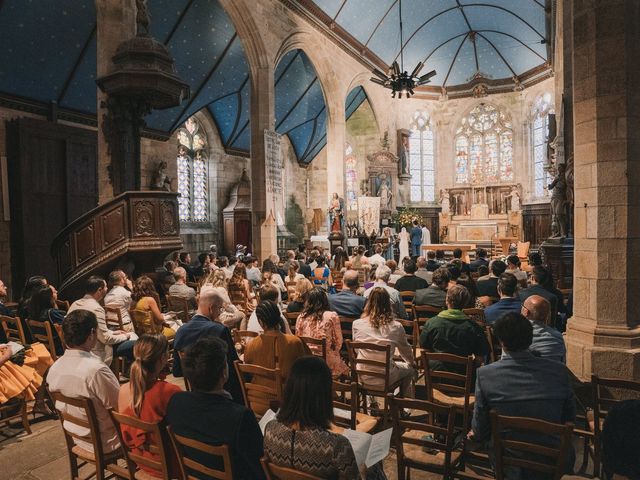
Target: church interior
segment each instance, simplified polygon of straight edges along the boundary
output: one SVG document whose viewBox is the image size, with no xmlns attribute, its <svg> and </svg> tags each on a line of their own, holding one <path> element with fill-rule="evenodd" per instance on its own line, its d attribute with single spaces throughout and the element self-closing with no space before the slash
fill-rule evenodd
<svg viewBox="0 0 640 480">
<path fill-rule="evenodd" d="M 0 358 L 0 381 L 12 362 L 31 366 L 39 385 L 10 395 L 0 385 L 0 469 L 13 479 L 68 479 L 73 439 L 64 436 L 59 418 L 68 420 L 46 387 L 50 373 L 75 345 L 64 340 L 66 320 L 96 275 L 111 289 L 113 272 L 122 272 L 137 300 L 139 278 L 150 279 L 165 330 L 175 328 L 168 347 L 185 363 L 178 333 L 204 311 L 205 285 L 223 270 L 231 307 L 259 318 L 263 288 L 281 285 L 277 303 L 295 334 L 312 302 L 296 281 L 305 277 L 329 299 L 346 287 L 349 270 L 358 272 L 361 319 L 375 312 L 368 289 L 384 291 L 393 311 L 395 294 L 406 310 L 393 314 L 404 328 L 415 359 L 414 398 L 464 411 L 449 427 L 464 434 L 448 445 L 441 413 L 401 425 L 412 404 L 397 413 L 394 400 L 378 412 L 357 369 L 356 335 L 338 310 L 339 356 L 347 369 L 354 415 L 380 413 L 372 433 L 394 430 L 386 454 L 358 472 L 361 478 L 414 478 L 561 478 L 640 478 L 640 465 L 616 472 L 601 424 L 612 404 L 640 398 L 640 307 L 636 297 L 640 272 L 640 47 L 640 3 L 636 0 L 179 0 L 7 0 L 0 3 L 0 279 L 2 334 L 0 352 L 26 346 L 27 356 Z M 553 423 L 561 442 L 542 444 L 560 458 L 572 449 L 574 463 L 560 461 L 543 476 L 515 476 L 495 458 L 517 446 L 497 443 L 496 430 L 488 454 L 472 449 L 479 404 L 490 400 L 476 397 L 482 369 L 517 357 L 505 339 L 493 337 L 489 309 L 506 297 L 520 298 L 514 311 L 531 320 L 524 291 L 544 284 L 553 300 L 547 326 L 564 349 L 562 359 L 577 407 L 571 418 Z M 436 401 L 427 352 L 441 351 L 423 342 L 433 317 L 450 310 L 457 278 L 476 299 L 464 311 L 487 336 L 492 353 L 466 352 L 480 362 L 468 376 L 462 403 Z M 426 268 L 429 272 L 424 288 L 437 288 L 436 271 L 445 270 L 451 282 L 441 290 L 443 306 L 422 318 L 415 286 L 410 293 L 397 287 L 404 276 L 414 277 Z M 123 442 L 119 470 L 108 469 L 109 455 L 89 453 L 99 479 L 103 468 L 119 478 L 187 478 L 185 471 L 158 477 L 136 463 Z M 48 314 L 45 334 L 30 334 L 34 278 L 54 292 L 59 321 Z M 177 307 L 163 291 L 164 274 L 181 283 L 179 269 L 186 271 L 185 283 L 197 293 L 193 305 Z M 279 472 L 265 436 L 264 478 L 353 478 L 345 474 L 309 476 L 314 470 Z M 115 342 L 110 367 L 120 385 L 127 385 L 136 352 L 117 357 Z M 249 352 L 250 328 L 241 323 L 225 326 L 234 352 Z M 247 294 L 236 303 L 233 265 L 246 265 Z M 422 423 L 432 428 L 413 438 L 413 460 L 401 431 Z M 510 295 L 503 265 L 522 275 Z M 232 457 L 234 473 L 220 478 L 259 478 L 240 470 Z M 98 299 L 106 328 L 110 328 L 108 302 Z M 482 294 L 481 282 L 496 281 L 495 294 Z M 166 380 L 188 391 L 190 382 L 177 377 Z M 288 316 L 294 299 L 302 302 L 299 316 Z M 319 335 L 324 349 L 334 349 L 327 332 Z M 456 461 L 438 451 L 463 449 Z M 122 312 L 136 326 L 133 303 Z M 242 380 L 244 405 L 254 411 Z M 566 437 L 560 430 L 566 420 L 572 425 Z M 600 406 L 605 390 L 614 399 Z M 529 418 L 514 407 L 509 415 Z"/>
</svg>

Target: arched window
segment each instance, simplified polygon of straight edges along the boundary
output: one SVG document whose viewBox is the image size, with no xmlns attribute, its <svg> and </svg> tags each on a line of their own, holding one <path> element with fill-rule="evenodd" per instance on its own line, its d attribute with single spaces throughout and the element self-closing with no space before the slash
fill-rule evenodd
<svg viewBox="0 0 640 480">
<path fill-rule="evenodd" d="M 410 126 L 411 134 L 409 138 L 409 172 L 411 175 L 411 186 L 410 197 L 412 202 L 435 202 L 434 144 L 434 134 L 428 114 L 423 111 L 417 111 L 413 116 Z"/>
<path fill-rule="evenodd" d="M 508 115 L 491 105 L 481 104 L 476 107 L 466 116 L 462 118 L 461 123 L 456 132 L 455 143 L 456 160 L 455 177 L 455 184 L 482 184 L 514 181 L 513 162 L 513 137 L 512 124 Z"/>
<path fill-rule="evenodd" d="M 533 120 L 532 124 L 531 139 L 533 164 L 534 196 L 538 198 L 548 195 L 548 191 L 546 188 L 549 182 L 548 172 L 546 168 L 548 164 L 549 114 L 554 113 L 551 95 L 550 93 L 546 93 L 537 97 L 533 105 L 532 112 L 532 116 Z"/>
<path fill-rule="evenodd" d="M 199 123 L 192 117 L 187 120 L 183 127 L 179 128 L 177 132 L 178 145 L 177 165 L 179 201 L 179 217 L 181 222 L 207 222 L 209 217 L 208 192 L 208 168 L 207 139 Z"/>
<path fill-rule="evenodd" d="M 346 206 L 347 210 L 357 210 L 357 160 L 355 155 L 354 155 L 352 147 L 348 142 L 345 147 L 345 175 L 346 197 Z"/>
</svg>

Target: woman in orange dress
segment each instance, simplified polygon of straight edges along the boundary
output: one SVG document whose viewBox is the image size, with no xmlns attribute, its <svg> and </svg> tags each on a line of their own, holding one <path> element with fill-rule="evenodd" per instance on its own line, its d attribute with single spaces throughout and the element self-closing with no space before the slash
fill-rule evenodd
<svg viewBox="0 0 640 480">
<path fill-rule="evenodd" d="M 168 341 L 164 335 L 142 335 L 134 346 L 134 362 L 131 367 L 130 376 L 130 381 L 120 387 L 118 402 L 118 412 L 147 422 L 154 423 L 162 421 L 166 414 L 168 404 L 173 395 L 182 390 L 177 386 L 169 383 L 164 380 L 166 366 L 168 359 Z M 142 431 L 122 424 L 121 429 L 123 442 L 130 448 L 138 448 L 141 455 L 153 460 L 160 460 L 158 454 L 141 448 L 147 439 Z M 151 476 L 161 478 L 162 473 L 140 463 L 139 468 Z M 170 459 L 169 471 L 176 472 L 174 459 Z M 156 442 L 160 439 L 151 439 L 150 442 Z"/>
<path fill-rule="evenodd" d="M 327 363 L 332 372 L 333 377 L 338 377 L 343 374 L 348 374 L 349 369 L 340 356 L 340 352 L 343 342 L 340 320 L 338 314 L 329 310 L 329 306 L 327 294 L 321 287 L 316 287 L 309 292 L 303 311 L 297 318 L 295 331 L 297 336 L 306 337 L 312 337 L 318 339 L 326 339 L 326 343 Z"/>
<path fill-rule="evenodd" d="M 52 364 L 52 359 L 42 344 L 38 344 L 42 349 L 38 348 L 37 351 L 32 349 L 26 352 L 25 363 L 21 366 L 14 363 L 9 359 L 12 357 L 12 350 L 10 346 L 6 345 L 0 345 L 0 404 L 3 404 L 14 398 L 23 398 L 28 401 L 36 400 L 36 393 L 42 384 L 42 375 L 48 366 Z M 38 370 L 43 370 L 39 374 Z"/>
</svg>

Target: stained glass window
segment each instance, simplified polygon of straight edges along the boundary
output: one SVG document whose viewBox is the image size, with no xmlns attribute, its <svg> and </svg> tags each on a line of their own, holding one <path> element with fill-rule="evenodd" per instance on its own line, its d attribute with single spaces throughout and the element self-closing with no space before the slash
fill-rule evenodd
<svg viewBox="0 0 640 480">
<path fill-rule="evenodd" d="M 411 133 L 409 139 L 408 152 L 409 160 L 408 164 L 411 177 L 410 197 L 412 202 L 431 202 L 435 201 L 435 189 L 434 134 L 428 114 L 423 111 L 418 111 L 414 113 L 410 127 Z"/>
<path fill-rule="evenodd" d="M 479 104 L 467 116 L 463 117 L 456 132 L 455 143 L 455 184 L 481 184 L 507 182 L 514 181 L 513 162 L 513 137 L 512 124 L 507 114 L 491 105 L 485 104 Z"/>
<path fill-rule="evenodd" d="M 208 195 L 208 172 L 207 141 L 205 135 L 197 121 L 193 118 L 189 118 L 177 132 L 178 145 L 177 166 L 179 201 L 179 217 L 181 222 L 206 222 L 209 217 L 208 212 L 209 208 Z"/>
<path fill-rule="evenodd" d="M 348 142 L 345 148 L 345 173 L 346 195 L 346 206 L 347 210 L 357 210 L 357 160 L 352 147 Z"/>
<path fill-rule="evenodd" d="M 546 93 L 537 97 L 534 103 L 532 113 L 533 120 L 532 125 L 532 146 L 534 193 L 535 197 L 540 198 L 548 195 L 547 185 L 550 181 L 546 167 L 548 163 L 547 153 L 548 149 L 549 134 L 548 129 L 549 128 L 548 115 L 553 112 L 553 107 L 551 103 L 551 93 Z"/>
</svg>

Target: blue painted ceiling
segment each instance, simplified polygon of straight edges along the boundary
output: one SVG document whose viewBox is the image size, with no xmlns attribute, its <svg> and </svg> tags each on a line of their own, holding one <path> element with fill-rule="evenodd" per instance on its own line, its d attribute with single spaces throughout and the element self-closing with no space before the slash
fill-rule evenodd
<svg viewBox="0 0 640 480">
<path fill-rule="evenodd" d="M 410 71 L 421 61 L 425 62 L 422 74 L 434 69 L 438 72 L 429 85 L 450 87 L 470 82 L 478 74 L 489 79 L 511 79 L 547 62 L 547 50 L 544 41 L 548 35 L 545 19 L 544 0 L 403 0 L 402 7 L 405 70 Z M 336 23 L 389 66 L 396 59 L 400 64 L 399 0 L 314 0 L 315 4 Z"/>
</svg>

